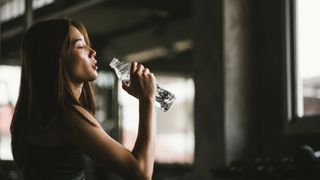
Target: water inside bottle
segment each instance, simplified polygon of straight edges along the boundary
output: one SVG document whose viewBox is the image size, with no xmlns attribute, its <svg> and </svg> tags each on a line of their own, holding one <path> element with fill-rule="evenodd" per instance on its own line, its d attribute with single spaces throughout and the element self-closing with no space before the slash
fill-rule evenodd
<svg viewBox="0 0 320 180">
<path fill-rule="evenodd" d="M 166 112 L 168 110 L 169 110 L 176 98 L 174 94 L 162 88 L 157 84 L 156 87 L 157 87 L 156 92 L 156 98 L 155 96 L 156 106 L 159 107 L 162 111 Z M 132 64 L 121 61 L 120 62 L 117 58 L 113 58 L 109 65 L 114 69 L 118 78 L 123 81 L 130 81 L 130 69 L 131 65 Z"/>
</svg>

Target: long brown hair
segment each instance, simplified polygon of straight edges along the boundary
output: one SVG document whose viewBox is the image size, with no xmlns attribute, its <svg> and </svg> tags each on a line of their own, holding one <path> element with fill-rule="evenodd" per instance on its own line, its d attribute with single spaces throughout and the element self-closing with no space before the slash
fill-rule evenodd
<svg viewBox="0 0 320 180">
<path fill-rule="evenodd" d="M 29 133 L 44 130 L 53 126 L 63 128 L 71 128 L 64 117 L 66 113 L 70 112 L 70 108 L 75 112 L 74 105 L 79 105 L 86 109 L 93 114 L 95 113 L 95 105 L 93 93 L 91 86 L 89 82 L 84 82 L 80 100 L 76 99 L 71 90 L 68 83 L 70 79 L 69 75 L 67 71 L 64 57 L 71 51 L 71 42 L 69 32 L 70 26 L 74 26 L 81 32 L 85 39 L 86 43 L 90 46 L 88 35 L 84 26 L 80 23 L 64 19 L 57 19 L 53 20 L 48 20 L 36 23 L 25 33 L 22 44 L 22 64 L 20 88 L 19 95 L 15 110 L 11 124 L 12 146 L 13 157 L 20 169 L 24 167 L 25 152 Z M 80 113 L 74 113 L 77 114 L 81 116 Z"/>
</svg>

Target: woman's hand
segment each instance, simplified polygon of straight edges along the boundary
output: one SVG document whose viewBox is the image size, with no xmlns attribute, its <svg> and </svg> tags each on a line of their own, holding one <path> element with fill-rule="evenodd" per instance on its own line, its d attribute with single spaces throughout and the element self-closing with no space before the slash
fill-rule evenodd
<svg viewBox="0 0 320 180">
<path fill-rule="evenodd" d="M 141 64 L 136 63 L 138 62 L 134 62 L 131 64 L 130 77 L 130 83 L 124 82 L 122 84 L 122 88 L 130 94 L 140 100 L 145 99 L 154 100 L 155 96 L 156 88 L 156 83 L 154 75 L 150 72 L 148 68 L 146 68 Z"/>
</svg>

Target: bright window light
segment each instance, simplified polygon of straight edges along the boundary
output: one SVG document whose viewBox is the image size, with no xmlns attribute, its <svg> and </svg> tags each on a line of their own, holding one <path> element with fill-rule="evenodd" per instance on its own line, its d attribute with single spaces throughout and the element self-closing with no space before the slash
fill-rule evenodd
<svg viewBox="0 0 320 180">
<path fill-rule="evenodd" d="M 192 164 L 194 156 L 194 142 L 195 144 L 194 135 L 193 114 L 194 92 L 194 84 L 192 78 L 176 75 L 156 75 L 157 83 L 163 87 L 176 95 L 177 99 L 172 106 L 167 112 L 163 112 L 155 107 L 156 111 L 155 116 L 157 123 L 156 157 L 156 161 L 159 163 L 171 163 Z M 121 87 L 121 82 L 119 82 L 119 91 L 118 96 L 120 108 L 120 119 L 122 134 L 121 142 L 130 150 L 133 148 L 137 133 L 138 125 L 138 101 L 134 98 L 126 93 Z"/>
<path fill-rule="evenodd" d="M 20 83 L 20 72 L 21 70 L 19 66 L 0 66 L 0 122 L 0 160 L 13 160 L 11 149 L 10 125 L 14 109 L 14 107 L 16 103 L 18 95 Z"/>
<path fill-rule="evenodd" d="M 0 1 L 0 21 L 3 22 L 8 21 L 21 15 L 25 12 L 25 0 L 2 0 L 4 1 Z M 32 3 L 32 5 L 33 9 L 37 9 L 54 2 L 54 0 L 33 0 Z"/>
<path fill-rule="evenodd" d="M 320 16 L 320 0 L 296 0 L 296 10 L 295 8 L 296 16 L 295 24 L 296 34 L 296 47 L 297 85 L 296 90 L 297 88 L 296 98 L 297 96 L 297 113 L 299 117 L 316 115 L 320 113 L 320 69 L 319 71 L 320 63 L 320 51 L 319 47 L 318 42 L 320 42 L 320 23 L 318 19 Z"/>
</svg>

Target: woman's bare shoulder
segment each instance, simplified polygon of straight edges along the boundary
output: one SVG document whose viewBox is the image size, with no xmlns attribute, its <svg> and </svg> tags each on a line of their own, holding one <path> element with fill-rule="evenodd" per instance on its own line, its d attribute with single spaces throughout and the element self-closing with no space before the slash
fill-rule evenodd
<svg viewBox="0 0 320 180">
<path fill-rule="evenodd" d="M 94 115 L 84 108 L 78 105 L 73 105 L 72 109 L 67 118 L 70 120 L 71 124 L 71 130 L 68 134 L 68 140 L 72 143 L 79 146 L 82 144 L 90 143 L 92 141 L 87 141 L 86 139 L 96 132 L 96 131 L 101 129 L 101 125 L 98 122 L 94 116 Z"/>
<path fill-rule="evenodd" d="M 72 121 L 79 125 L 87 125 L 89 124 L 94 126 L 98 126 L 99 124 L 98 122 L 92 113 L 91 113 L 86 109 L 83 107 L 79 105 L 74 105 L 72 106 L 73 110 L 72 116 L 69 117 L 71 120 Z"/>
</svg>

